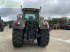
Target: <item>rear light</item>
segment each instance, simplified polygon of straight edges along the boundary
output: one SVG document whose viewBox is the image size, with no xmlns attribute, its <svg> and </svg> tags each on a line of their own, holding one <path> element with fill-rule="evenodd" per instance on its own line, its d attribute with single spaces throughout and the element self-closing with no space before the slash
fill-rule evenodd
<svg viewBox="0 0 70 52">
<path fill-rule="evenodd" d="M 20 25 L 20 21 L 22 17 L 22 15 L 18 15 L 17 18 L 16 22 L 15 23 L 16 26 L 19 26 Z"/>
<path fill-rule="evenodd" d="M 20 24 L 20 19 L 17 19 L 15 23 L 16 26 L 19 26 Z"/>
<path fill-rule="evenodd" d="M 17 26 L 21 25 L 20 24 L 20 22 L 18 21 L 14 24 Z"/>
<path fill-rule="evenodd" d="M 20 22 L 16 23 L 19 24 L 20 24 Z"/>
<path fill-rule="evenodd" d="M 21 24 L 18 22 L 16 22 L 15 25 L 18 26 Z"/>
</svg>

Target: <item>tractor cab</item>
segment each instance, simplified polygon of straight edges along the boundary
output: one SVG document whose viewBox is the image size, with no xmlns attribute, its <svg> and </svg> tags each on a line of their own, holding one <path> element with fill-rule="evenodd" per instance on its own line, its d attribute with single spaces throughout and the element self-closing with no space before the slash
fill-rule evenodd
<svg viewBox="0 0 70 52">
<path fill-rule="evenodd" d="M 39 15 L 40 9 L 30 8 L 24 8 L 22 9 L 23 15 L 23 19 L 28 21 L 28 20 L 30 21 L 35 20 L 33 21 L 38 21 L 39 19 Z"/>
<path fill-rule="evenodd" d="M 31 8 L 23 8 L 22 10 L 23 14 L 22 18 L 24 22 L 25 20 L 25 29 L 24 27 L 25 35 L 27 32 L 27 39 L 32 39 L 36 38 L 36 31 L 34 30 L 38 29 L 39 25 L 38 20 L 39 22 L 39 14 L 40 10 L 39 9 Z"/>
</svg>

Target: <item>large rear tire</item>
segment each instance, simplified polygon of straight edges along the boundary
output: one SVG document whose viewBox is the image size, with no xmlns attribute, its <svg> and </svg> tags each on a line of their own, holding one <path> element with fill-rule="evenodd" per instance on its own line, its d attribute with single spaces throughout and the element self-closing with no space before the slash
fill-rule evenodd
<svg viewBox="0 0 70 52">
<path fill-rule="evenodd" d="M 42 29 L 41 32 L 41 34 L 39 38 L 37 38 L 38 47 L 39 46 L 44 47 L 48 45 L 49 41 L 49 33 L 46 29 Z"/>
<path fill-rule="evenodd" d="M 21 29 L 13 29 L 12 40 L 13 46 L 16 47 L 22 47 L 23 45 L 23 30 Z"/>
</svg>

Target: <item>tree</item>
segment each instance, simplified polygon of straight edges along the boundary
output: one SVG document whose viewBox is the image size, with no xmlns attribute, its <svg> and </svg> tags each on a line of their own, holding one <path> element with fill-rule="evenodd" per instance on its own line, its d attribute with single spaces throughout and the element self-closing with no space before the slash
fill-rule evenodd
<svg viewBox="0 0 70 52">
<path fill-rule="evenodd" d="M 63 17 L 61 18 L 53 18 L 50 20 L 48 20 L 49 24 L 58 24 L 56 23 L 62 24 L 66 22 L 67 22 L 68 17 Z"/>
</svg>

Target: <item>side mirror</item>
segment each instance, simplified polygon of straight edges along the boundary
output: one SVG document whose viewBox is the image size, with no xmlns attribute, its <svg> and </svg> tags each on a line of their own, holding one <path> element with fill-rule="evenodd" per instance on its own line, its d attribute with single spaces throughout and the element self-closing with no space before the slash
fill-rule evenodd
<svg viewBox="0 0 70 52">
<path fill-rule="evenodd" d="M 21 11 L 22 9 L 22 4 L 21 6 Z"/>
<path fill-rule="evenodd" d="M 40 7 L 40 12 L 41 10 L 41 5 Z"/>
</svg>

